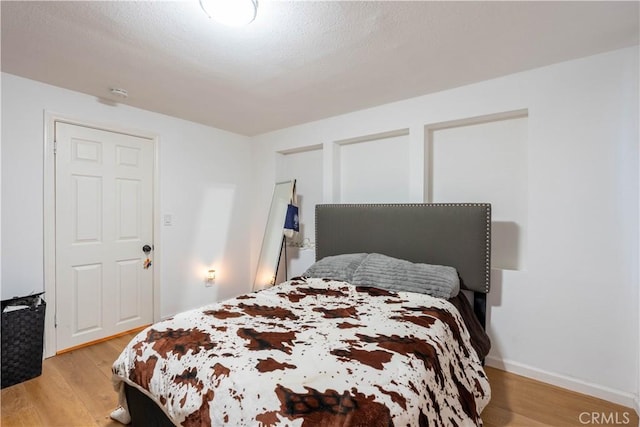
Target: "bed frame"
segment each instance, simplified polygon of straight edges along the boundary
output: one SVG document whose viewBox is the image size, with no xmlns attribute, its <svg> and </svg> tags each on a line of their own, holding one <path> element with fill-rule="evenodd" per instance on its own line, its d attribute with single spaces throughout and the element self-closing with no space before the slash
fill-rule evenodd
<svg viewBox="0 0 640 427">
<path fill-rule="evenodd" d="M 486 295 L 490 289 L 491 253 L 491 205 L 484 203 L 453 203 L 449 204 L 324 204 L 316 206 L 316 261 L 327 256 L 351 253 L 378 253 L 415 262 L 452 266 L 456 268 L 460 277 L 462 289 L 472 291 L 474 311 L 484 329 L 486 325 Z"/>
<path fill-rule="evenodd" d="M 459 273 L 462 288 L 474 292 L 474 311 L 484 328 L 486 315 L 486 294 L 490 290 L 491 204 L 390 204 L 328 205 L 316 205 L 316 260 L 331 255 L 350 253 L 375 252 L 415 262 L 454 266 Z M 174 425 L 162 410 L 145 395 L 133 387 L 124 385 L 133 426 L 156 427 L 168 427 Z"/>
</svg>

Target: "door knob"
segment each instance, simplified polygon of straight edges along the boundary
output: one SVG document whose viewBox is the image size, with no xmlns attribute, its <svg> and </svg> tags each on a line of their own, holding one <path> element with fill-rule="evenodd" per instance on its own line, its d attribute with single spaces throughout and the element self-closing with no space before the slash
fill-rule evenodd
<svg viewBox="0 0 640 427">
<path fill-rule="evenodd" d="M 146 254 L 149 254 L 150 253 L 152 249 L 151 246 L 147 245 L 145 245 L 142 247 L 142 251 Z"/>
</svg>

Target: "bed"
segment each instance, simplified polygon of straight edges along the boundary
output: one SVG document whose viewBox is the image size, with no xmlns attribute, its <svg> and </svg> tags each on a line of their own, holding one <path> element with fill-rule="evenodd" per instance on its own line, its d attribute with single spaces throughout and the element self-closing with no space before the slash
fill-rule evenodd
<svg viewBox="0 0 640 427">
<path fill-rule="evenodd" d="M 363 254 L 354 272 L 364 271 L 365 260 L 376 260 L 385 257 L 404 263 L 454 268 L 460 288 L 473 293 L 473 311 L 461 292 L 448 300 L 423 293 L 380 287 L 365 276 L 364 283 L 352 283 L 340 277 L 297 277 L 276 286 L 177 315 L 140 332 L 127 346 L 113 365 L 114 385 L 120 396 L 120 406 L 112 416 L 117 420 L 143 426 L 165 425 L 302 426 L 482 425 L 480 414 L 490 399 L 490 388 L 481 363 L 490 343 L 484 331 L 486 294 L 489 290 L 491 209 L 489 204 L 379 204 L 373 205 L 320 205 L 316 206 L 316 265 L 331 258 Z"/>
</svg>

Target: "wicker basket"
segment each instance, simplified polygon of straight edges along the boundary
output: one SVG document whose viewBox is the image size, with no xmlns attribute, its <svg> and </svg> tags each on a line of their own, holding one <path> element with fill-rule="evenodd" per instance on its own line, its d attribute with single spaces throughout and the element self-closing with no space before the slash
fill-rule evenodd
<svg viewBox="0 0 640 427">
<path fill-rule="evenodd" d="M 1 340 L 1 388 L 3 388 L 22 382 L 40 375 L 42 371 L 44 325 L 46 304 L 42 298 L 42 294 L 38 294 L 2 301 Z M 11 306 L 26 306 L 28 307 L 9 311 L 4 309 Z"/>
</svg>

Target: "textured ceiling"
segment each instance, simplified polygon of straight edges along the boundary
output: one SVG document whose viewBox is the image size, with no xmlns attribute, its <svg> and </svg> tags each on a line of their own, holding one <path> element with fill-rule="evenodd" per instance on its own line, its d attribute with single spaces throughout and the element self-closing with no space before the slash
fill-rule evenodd
<svg viewBox="0 0 640 427">
<path fill-rule="evenodd" d="M 568 2 L 302 1 L 261 1 L 255 22 L 244 28 L 227 28 L 208 19 L 196 0 L 179 2 L 77 1 L 1 1 L 1 59 L 2 71 L 107 99 L 120 101 L 108 92 L 110 87 L 122 87 L 130 92 L 125 104 L 178 117 L 245 135 L 253 135 L 339 114 L 480 81 L 549 64 L 639 44 L 639 2 Z"/>
</svg>

